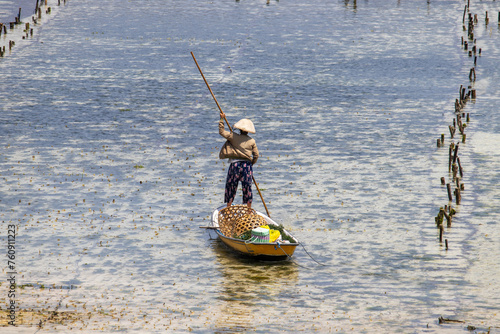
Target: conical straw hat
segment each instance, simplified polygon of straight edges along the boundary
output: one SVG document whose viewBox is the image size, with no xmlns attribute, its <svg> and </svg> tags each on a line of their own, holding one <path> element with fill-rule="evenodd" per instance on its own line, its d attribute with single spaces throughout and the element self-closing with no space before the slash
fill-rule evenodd
<svg viewBox="0 0 500 334">
<path fill-rule="evenodd" d="M 240 119 L 233 127 L 249 133 L 255 133 L 255 129 L 254 125 L 251 120 L 247 119 Z"/>
</svg>

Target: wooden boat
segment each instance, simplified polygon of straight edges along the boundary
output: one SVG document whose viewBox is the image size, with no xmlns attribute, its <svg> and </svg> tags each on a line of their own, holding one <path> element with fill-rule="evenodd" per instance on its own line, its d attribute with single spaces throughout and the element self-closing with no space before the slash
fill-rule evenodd
<svg viewBox="0 0 500 334">
<path fill-rule="evenodd" d="M 219 213 L 227 207 L 224 205 L 214 210 L 211 219 L 211 225 L 206 227 L 215 231 L 220 239 L 229 247 L 240 254 L 261 259 L 272 260 L 282 260 L 287 258 L 291 258 L 296 248 L 299 244 L 298 240 L 287 231 L 283 229 L 283 233 L 287 235 L 289 240 L 278 240 L 275 242 L 261 243 L 263 242 L 253 242 L 250 240 L 244 240 L 227 235 L 224 234 L 221 230 L 221 226 L 219 226 Z M 269 217 L 257 211 L 253 211 L 258 215 L 270 226 L 279 226 L 279 224 L 274 221 Z"/>
<path fill-rule="evenodd" d="M 291 258 L 295 250 L 299 243 L 295 237 L 285 230 L 278 224 L 273 221 L 269 216 L 266 216 L 259 212 L 252 210 L 251 216 L 255 217 L 257 215 L 263 218 L 267 224 L 276 226 L 288 236 L 286 241 L 280 242 L 280 241 L 264 243 L 265 242 L 252 242 L 253 239 L 245 240 L 233 237 L 240 234 L 230 233 L 228 234 L 223 232 L 219 223 L 219 216 L 220 212 L 225 210 L 226 206 L 222 206 L 214 210 L 211 221 L 211 226 L 200 226 L 200 228 L 206 228 L 215 230 L 220 239 L 231 248 L 242 254 L 257 257 L 267 257 L 273 259 Z M 224 115 L 222 110 L 205 77 L 195 57 L 193 52 L 190 52 L 199 71 L 218 107 L 221 115 Z M 267 213 L 267 208 L 257 183 L 252 174 L 252 179 L 258 191 Z M 226 117 L 223 116 L 230 130 L 232 129 Z M 244 232 L 249 230 L 245 228 Z"/>
</svg>

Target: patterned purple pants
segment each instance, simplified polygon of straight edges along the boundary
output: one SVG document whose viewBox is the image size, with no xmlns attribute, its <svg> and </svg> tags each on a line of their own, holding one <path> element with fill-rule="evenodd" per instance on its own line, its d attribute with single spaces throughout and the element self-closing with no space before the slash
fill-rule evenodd
<svg viewBox="0 0 500 334">
<path fill-rule="evenodd" d="M 225 203 L 233 202 L 234 198 L 235 198 L 239 182 L 241 181 L 242 185 L 243 195 L 243 204 L 252 203 L 252 191 L 251 187 L 252 183 L 252 177 L 253 173 L 252 164 L 249 162 L 238 161 L 231 164 L 229 168 L 226 181 L 225 196 Z"/>
</svg>

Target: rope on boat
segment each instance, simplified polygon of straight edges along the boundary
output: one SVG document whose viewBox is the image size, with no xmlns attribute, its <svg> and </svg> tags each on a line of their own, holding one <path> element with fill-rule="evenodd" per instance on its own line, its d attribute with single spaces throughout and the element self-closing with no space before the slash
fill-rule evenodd
<svg viewBox="0 0 500 334">
<path fill-rule="evenodd" d="M 301 265 L 294 260 L 290 255 L 286 253 L 286 251 L 282 249 L 279 242 L 275 242 L 277 243 L 277 246 L 288 258 L 290 260 L 295 264 L 300 267 L 302 267 L 306 269 L 314 269 L 312 268 L 311 268 Z"/>
<path fill-rule="evenodd" d="M 279 242 L 275 242 L 277 243 L 277 247 L 281 249 L 281 250 L 289 259 L 290 260 L 298 266 L 302 267 L 306 269 L 314 269 L 312 268 L 301 265 L 294 260 L 290 255 L 286 253 L 286 251 L 282 249 Z M 300 243 L 306 252 L 311 258 L 313 260 L 319 264 L 319 265 L 324 266 L 328 266 L 325 264 L 323 264 L 317 261 L 310 255 L 302 244 L 303 243 Z"/>
<path fill-rule="evenodd" d="M 317 263 L 322 266 L 326 266 L 328 265 L 319 262 L 311 256 L 307 250 L 306 250 L 304 245 L 301 242 L 300 244 L 303 248 L 304 250 L 311 259 Z"/>
</svg>

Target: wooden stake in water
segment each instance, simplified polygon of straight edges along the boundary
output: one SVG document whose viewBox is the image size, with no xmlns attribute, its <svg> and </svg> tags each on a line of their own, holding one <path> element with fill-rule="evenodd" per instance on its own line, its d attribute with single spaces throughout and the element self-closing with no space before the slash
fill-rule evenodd
<svg viewBox="0 0 500 334">
<path fill-rule="evenodd" d="M 457 163 L 456 162 L 457 157 L 458 153 L 458 150 L 459 144 L 457 141 L 457 145 L 456 143 L 453 159 L 453 164 Z"/>
<path fill-rule="evenodd" d="M 459 173 L 461 178 L 463 178 L 463 170 L 461 164 L 460 159 L 458 156 L 457 161 L 459 169 Z"/>
<path fill-rule="evenodd" d="M 446 218 L 447 222 L 447 227 L 451 227 L 451 224 L 452 216 L 446 213 L 446 208 L 443 213 L 445 218 Z"/>
<path fill-rule="evenodd" d="M 456 203 L 457 205 L 460 204 L 461 200 L 461 197 L 460 188 L 456 188 L 455 191 Z"/>
<path fill-rule="evenodd" d="M 449 126 L 449 127 L 451 138 L 453 138 L 455 133 L 455 127 L 454 127 L 450 125 Z"/>
<path fill-rule="evenodd" d="M 451 171 L 452 157 L 452 155 L 454 143 L 453 142 L 450 144 L 449 151 L 449 172 Z"/>
<path fill-rule="evenodd" d="M 470 72 L 469 77 L 470 81 L 474 81 L 475 83 L 476 79 L 476 74 L 475 69 L 474 67 L 470 69 Z M 474 47 L 474 54 L 475 52 L 475 45 Z"/>
</svg>

